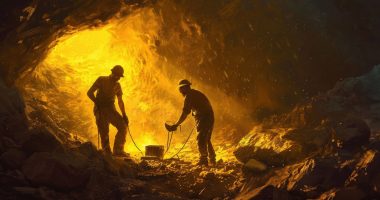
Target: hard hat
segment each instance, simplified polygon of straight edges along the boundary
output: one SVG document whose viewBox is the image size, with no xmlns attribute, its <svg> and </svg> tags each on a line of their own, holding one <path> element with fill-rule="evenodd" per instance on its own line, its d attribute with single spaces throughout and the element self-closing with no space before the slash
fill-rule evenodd
<svg viewBox="0 0 380 200">
<path fill-rule="evenodd" d="M 121 65 L 115 65 L 111 70 L 113 74 L 118 75 L 116 76 L 125 77 L 123 76 L 124 70 Z"/>
<path fill-rule="evenodd" d="M 178 85 L 179 88 L 185 86 L 190 86 L 191 84 L 191 82 L 186 79 L 182 79 L 184 80 L 179 81 L 179 87 Z"/>
</svg>

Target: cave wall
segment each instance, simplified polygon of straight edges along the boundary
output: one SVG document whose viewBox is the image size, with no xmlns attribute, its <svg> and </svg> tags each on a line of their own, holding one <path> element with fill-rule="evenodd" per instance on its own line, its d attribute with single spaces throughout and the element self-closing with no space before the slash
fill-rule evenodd
<svg viewBox="0 0 380 200">
<path fill-rule="evenodd" d="M 304 1 L 283 1 L 241 0 L 207 1 L 198 0 L 186 1 L 128 1 L 106 0 L 54 1 L 27 0 L 17 1 L 6 0 L 1 2 L 0 57 L 1 75 L 11 81 L 38 64 L 58 37 L 63 34 L 85 26 L 98 26 L 116 14 L 120 16 L 126 15 L 132 10 L 144 6 L 152 6 L 165 22 L 161 34 L 162 38 L 157 38 L 157 50 L 160 55 L 168 58 L 179 67 L 208 84 L 215 86 L 231 95 L 236 95 L 247 108 L 252 110 L 252 117 L 258 119 L 271 113 L 285 111 L 296 103 L 327 89 L 332 87 L 335 82 L 343 78 L 362 74 L 379 63 L 380 23 L 380 14 L 375 10 L 380 6 L 377 0 L 361 1 L 357 0 L 347 1 L 338 0 Z M 173 30 L 177 31 L 177 37 L 183 39 L 183 44 L 170 44 Z M 190 26 L 180 22 L 192 22 Z"/>
</svg>

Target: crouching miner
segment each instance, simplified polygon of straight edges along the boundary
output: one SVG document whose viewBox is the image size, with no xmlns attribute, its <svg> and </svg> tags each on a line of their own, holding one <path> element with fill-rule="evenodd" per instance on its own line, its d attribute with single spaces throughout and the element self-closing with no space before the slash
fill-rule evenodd
<svg viewBox="0 0 380 200">
<path fill-rule="evenodd" d="M 122 97 L 122 91 L 120 83 L 118 82 L 121 77 L 123 77 L 124 69 L 119 65 L 117 65 L 112 68 L 112 73 L 108 76 L 100 76 L 90 88 L 87 93 L 88 97 L 94 102 L 94 113 L 98 130 L 101 140 L 101 145 L 104 152 L 109 155 L 111 154 L 109 139 L 109 125 L 110 123 L 117 128 L 117 133 L 115 137 L 113 151 L 113 156 L 129 156 L 124 150 L 124 143 L 125 145 L 127 127 L 129 122 L 125 110 L 124 103 Z M 122 116 L 116 110 L 114 102 L 115 102 L 115 95 L 118 99 L 118 103 Z M 96 97 L 94 94 L 96 90 Z"/>
<path fill-rule="evenodd" d="M 214 115 L 212 107 L 208 99 L 204 94 L 197 90 L 191 88 L 191 84 L 188 80 L 184 79 L 179 82 L 179 90 L 181 94 L 185 97 L 184 102 L 182 113 L 180 117 L 177 122 L 173 125 L 167 125 L 168 130 L 172 131 L 176 130 L 179 125 L 184 121 L 191 112 L 195 119 L 196 123 L 196 128 L 198 135 L 197 134 L 198 147 L 200 155 L 200 159 L 197 165 L 208 165 L 208 157 L 211 164 L 215 165 L 215 159 L 216 155 L 211 142 L 211 137 L 213 129 L 214 121 Z"/>
</svg>

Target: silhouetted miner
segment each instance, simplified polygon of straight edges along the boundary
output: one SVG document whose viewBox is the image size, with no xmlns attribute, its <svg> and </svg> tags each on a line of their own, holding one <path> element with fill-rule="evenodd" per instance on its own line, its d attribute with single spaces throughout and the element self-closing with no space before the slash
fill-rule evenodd
<svg viewBox="0 0 380 200">
<path fill-rule="evenodd" d="M 109 125 L 110 123 L 117 128 L 117 133 L 115 139 L 113 150 L 113 155 L 118 156 L 128 156 L 128 154 L 124 152 L 124 147 L 126 136 L 126 129 L 129 123 L 128 118 L 125 111 L 124 103 L 122 97 L 122 91 L 120 83 L 118 82 L 121 77 L 123 77 L 124 69 L 119 65 L 117 65 L 112 68 L 112 73 L 108 76 L 100 76 L 90 88 L 87 93 L 88 97 L 95 103 L 94 112 L 98 129 L 101 139 L 101 143 L 103 151 L 107 154 L 111 154 L 111 151 L 109 141 Z M 118 103 L 122 116 L 116 110 L 114 102 L 117 95 Z M 94 94 L 96 90 L 96 98 Z"/>
<path fill-rule="evenodd" d="M 198 146 L 200 154 L 200 159 L 198 163 L 200 165 L 208 165 L 208 156 L 211 164 L 215 164 L 215 152 L 212 145 L 211 141 L 211 137 L 213 129 L 214 121 L 214 113 L 211 105 L 208 99 L 204 94 L 197 90 L 191 88 L 191 84 L 188 80 L 184 79 L 179 82 L 179 90 L 181 94 L 185 97 L 183 109 L 181 116 L 175 124 L 168 127 L 168 129 L 172 130 L 176 130 L 178 126 L 182 123 L 191 112 L 195 119 L 196 123 L 196 127 L 198 134 L 197 138 L 198 142 Z"/>
</svg>

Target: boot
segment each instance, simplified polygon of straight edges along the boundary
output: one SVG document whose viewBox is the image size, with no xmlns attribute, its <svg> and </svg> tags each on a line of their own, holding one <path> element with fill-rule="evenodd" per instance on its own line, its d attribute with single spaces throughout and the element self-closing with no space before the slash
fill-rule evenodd
<svg viewBox="0 0 380 200">
<path fill-rule="evenodd" d="M 216 165 L 216 159 L 214 158 L 210 158 L 209 162 L 210 162 L 211 165 Z"/>
<path fill-rule="evenodd" d="M 208 166 L 208 162 L 207 158 L 205 158 L 207 159 L 201 158 L 197 164 L 197 165 L 202 166 Z"/>
<path fill-rule="evenodd" d="M 130 157 L 130 154 L 123 151 L 114 151 L 113 154 L 113 156 L 122 157 Z"/>
</svg>

